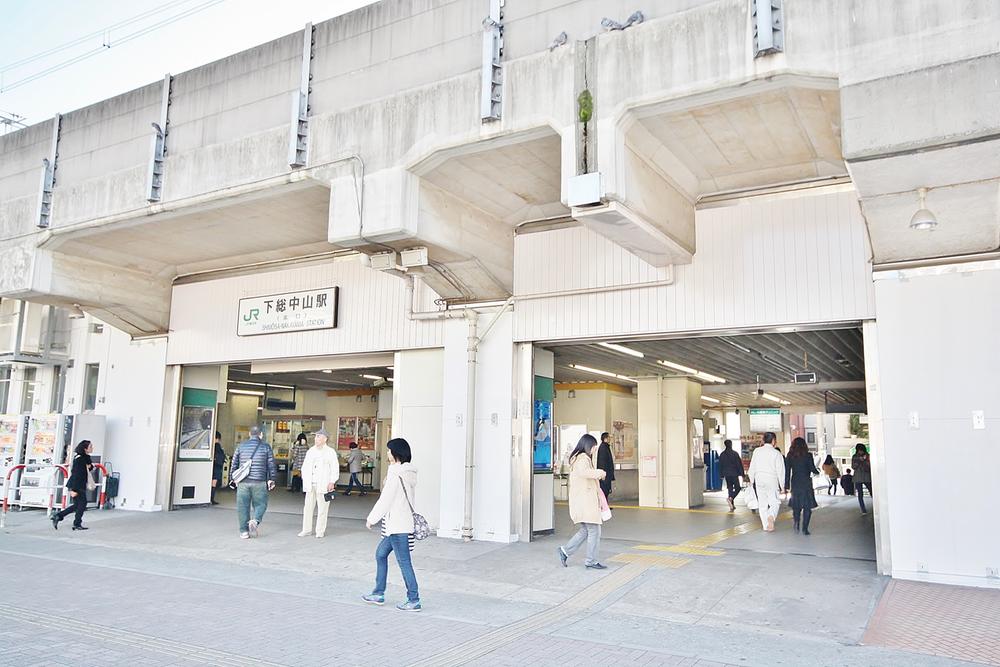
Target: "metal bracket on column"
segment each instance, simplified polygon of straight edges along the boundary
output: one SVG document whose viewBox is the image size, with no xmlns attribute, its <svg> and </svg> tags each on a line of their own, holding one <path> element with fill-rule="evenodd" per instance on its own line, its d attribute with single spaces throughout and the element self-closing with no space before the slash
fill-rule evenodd
<svg viewBox="0 0 1000 667">
<path fill-rule="evenodd" d="M 311 63 L 314 56 L 314 28 L 312 23 L 306 23 L 303 34 L 303 48 L 301 66 L 301 74 L 299 90 L 293 92 L 291 108 L 291 123 L 288 162 L 291 168 L 303 167 L 307 164 L 308 134 L 308 123 L 310 107 L 311 79 Z"/>
<path fill-rule="evenodd" d="M 152 155 L 147 183 L 147 202 L 157 202 L 161 200 L 162 192 L 165 156 L 167 152 L 167 145 L 166 141 L 169 130 L 169 111 L 172 83 L 172 76 L 168 73 L 164 78 L 159 122 L 153 122 L 154 135 L 152 139 Z"/>
<path fill-rule="evenodd" d="M 58 149 L 61 127 L 61 114 L 55 114 L 53 121 L 53 130 L 49 157 L 42 159 L 43 166 L 36 217 L 36 224 L 38 228 L 44 229 L 50 227 L 53 191 L 56 183 L 56 177 Z"/>
<path fill-rule="evenodd" d="M 483 54 L 481 81 L 481 118 L 484 123 L 501 119 L 502 103 L 502 71 L 501 60 L 503 53 L 503 27 L 502 23 L 504 0 L 489 0 L 489 15 L 483 21 Z"/>
<path fill-rule="evenodd" d="M 755 58 L 768 54 L 782 52 L 784 48 L 784 38 L 782 0 L 751 0 L 751 19 L 753 30 L 753 45 Z"/>
</svg>

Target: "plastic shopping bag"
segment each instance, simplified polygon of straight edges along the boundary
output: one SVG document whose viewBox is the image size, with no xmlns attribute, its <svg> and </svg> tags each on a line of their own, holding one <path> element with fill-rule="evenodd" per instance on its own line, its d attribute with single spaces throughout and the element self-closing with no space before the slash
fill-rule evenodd
<svg viewBox="0 0 1000 667">
<path fill-rule="evenodd" d="M 742 491 L 740 495 L 748 509 L 755 510 L 759 508 L 759 500 L 752 484 L 748 484 Z"/>
<path fill-rule="evenodd" d="M 609 506 L 607 499 L 603 491 L 599 489 L 598 493 L 599 495 L 599 502 L 601 511 L 601 515 L 602 521 L 609 521 L 612 517 L 612 513 Z"/>
</svg>

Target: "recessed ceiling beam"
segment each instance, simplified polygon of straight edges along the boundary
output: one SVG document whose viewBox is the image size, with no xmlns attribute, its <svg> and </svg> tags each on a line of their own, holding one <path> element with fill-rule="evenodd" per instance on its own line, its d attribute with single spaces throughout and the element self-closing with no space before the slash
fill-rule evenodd
<svg viewBox="0 0 1000 667">
<path fill-rule="evenodd" d="M 812 384 L 779 383 L 761 384 L 758 388 L 769 393 L 817 392 L 841 390 L 865 390 L 865 381 L 835 381 Z M 702 393 L 706 395 L 723 394 L 756 393 L 758 386 L 754 383 L 744 385 L 703 385 Z"/>
</svg>

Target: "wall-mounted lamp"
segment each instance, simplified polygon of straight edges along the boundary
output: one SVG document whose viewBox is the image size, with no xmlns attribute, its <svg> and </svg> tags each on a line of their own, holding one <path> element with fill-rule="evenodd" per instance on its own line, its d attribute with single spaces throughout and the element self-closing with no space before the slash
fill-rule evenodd
<svg viewBox="0 0 1000 667">
<path fill-rule="evenodd" d="M 568 398 L 572 399 L 576 397 L 576 393 L 575 390 L 571 389 L 569 390 L 568 391 Z"/>
<path fill-rule="evenodd" d="M 938 226 L 938 221 L 933 212 L 926 208 L 926 196 L 928 189 L 923 187 L 918 189 L 920 208 L 913 215 L 910 222 L 909 228 L 920 231 L 932 231 Z"/>
</svg>

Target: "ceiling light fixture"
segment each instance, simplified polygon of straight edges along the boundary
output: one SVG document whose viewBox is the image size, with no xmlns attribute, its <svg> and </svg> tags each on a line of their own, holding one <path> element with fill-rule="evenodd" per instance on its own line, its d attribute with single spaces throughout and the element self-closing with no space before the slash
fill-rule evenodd
<svg viewBox="0 0 1000 667">
<path fill-rule="evenodd" d="M 229 393 L 234 394 L 253 396 L 263 397 L 265 392 L 253 390 L 236 389 L 230 388 L 228 391 Z"/>
<path fill-rule="evenodd" d="M 271 388 L 273 388 L 290 390 L 294 390 L 296 388 L 293 386 L 283 385 L 267 383 L 266 387 Z"/>
<path fill-rule="evenodd" d="M 362 374 L 359 376 L 366 379 L 375 380 L 384 380 L 383 376 L 378 376 L 366 374 Z"/>
<path fill-rule="evenodd" d="M 782 405 L 790 405 L 790 402 L 773 395 L 765 392 L 761 394 L 761 397 L 767 400 L 773 401 L 778 403 Z"/>
<path fill-rule="evenodd" d="M 637 384 L 636 381 L 629 377 L 604 370 L 598 369 L 576 364 L 571 364 L 570 367 L 575 369 L 608 377 L 611 377 Z"/>
<path fill-rule="evenodd" d="M 645 356 L 643 353 L 621 345 L 613 343 L 602 342 L 597 345 L 625 354 L 639 358 L 644 358 Z"/>
<path fill-rule="evenodd" d="M 229 384 L 234 384 L 250 386 L 266 387 L 267 385 L 263 383 L 251 382 L 247 381 L 229 380 Z"/>
<path fill-rule="evenodd" d="M 719 404 L 721 401 L 718 399 L 711 397 L 703 395 L 702 395 L 700 400 L 714 404 Z"/>
<path fill-rule="evenodd" d="M 926 195 L 928 191 L 927 187 L 918 188 L 919 202 L 920 208 L 915 212 L 910 221 L 909 225 L 911 229 L 921 231 L 932 231 L 938 226 L 938 221 L 934 213 L 926 208 Z"/>
<path fill-rule="evenodd" d="M 331 374 L 333 371 L 330 369 L 323 369 L 321 372 L 325 374 Z"/>
<path fill-rule="evenodd" d="M 686 366 L 665 360 L 658 360 L 658 363 L 667 367 L 681 372 L 687 374 L 692 375 L 708 382 L 719 383 L 727 383 L 726 379 Z"/>
</svg>

